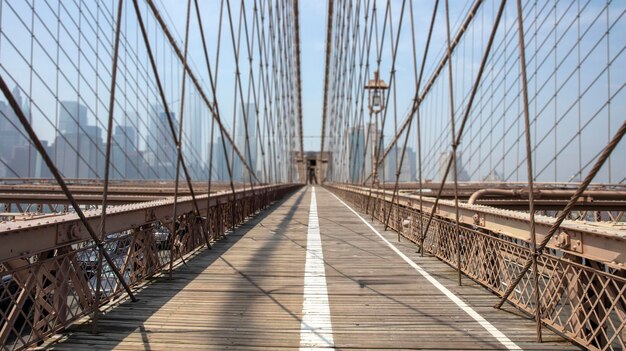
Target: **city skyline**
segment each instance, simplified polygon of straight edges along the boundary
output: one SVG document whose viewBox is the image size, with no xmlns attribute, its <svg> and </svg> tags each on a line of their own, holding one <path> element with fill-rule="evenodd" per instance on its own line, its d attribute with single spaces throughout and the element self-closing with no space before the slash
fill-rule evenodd
<svg viewBox="0 0 626 351">
<path fill-rule="evenodd" d="M 112 177 L 172 178 L 175 149 L 167 122 L 155 127 L 154 114 L 164 113 L 163 99 L 172 116 L 184 115 L 182 149 L 195 179 L 207 172 L 212 129 L 215 141 L 220 132 L 212 120 L 218 111 L 220 122 L 244 158 L 250 157 L 254 174 L 269 177 L 268 158 L 285 163 L 295 149 L 299 131 L 294 121 L 283 122 L 276 117 L 295 115 L 297 108 L 290 99 L 296 91 L 292 81 L 268 81 L 257 70 L 260 63 L 270 68 L 275 56 L 259 56 L 253 49 L 260 39 L 237 50 L 217 50 L 218 5 L 208 3 L 199 14 L 207 23 L 209 63 L 219 87 L 214 95 L 204 63 L 204 52 L 195 30 L 189 48 L 189 64 L 197 80 L 188 81 L 185 95 L 181 97 L 182 69 L 165 33 L 154 30 L 151 49 L 157 54 L 157 70 L 163 77 L 162 92 L 158 92 L 136 21 L 127 21 L 121 41 L 120 78 L 114 106 L 113 153 L 135 148 L 135 155 L 115 156 Z M 575 18 L 576 8 L 554 6 L 541 16 L 544 22 L 559 14 L 578 24 L 563 31 L 563 50 L 554 49 L 559 40 L 540 27 L 527 23 L 535 53 L 528 57 L 533 158 L 537 181 L 578 181 L 622 120 L 626 108 L 619 83 L 626 75 L 624 56 L 618 51 L 620 36 L 608 35 L 601 23 L 614 23 L 613 34 L 626 27 L 609 5 L 591 3 Z M 7 6 L 2 16 L 5 38 L 0 44 L 3 75 L 7 76 L 37 134 L 50 147 L 69 151 L 56 154 L 67 173 L 78 175 L 102 175 L 103 142 L 108 116 L 109 79 L 112 54 L 110 48 L 99 51 L 91 43 L 111 41 L 113 6 L 108 4 L 100 9 L 104 28 L 86 28 L 63 27 L 58 41 L 32 41 L 46 22 L 54 23 L 59 15 L 53 12 L 40 12 L 31 25 L 16 20 L 33 9 L 18 3 Z M 486 73 L 495 84 L 479 86 L 480 94 L 491 98 L 477 101 L 468 119 L 466 135 L 458 147 L 469 180 L 478 180 L 496 175 L 504 181 L 525 181 L 522 114 L 516 62 L 507 58 L 516 39 L 509 36 L 516 22 L 507 19 L 496 39 L 507 44 L 496 49 Z M 395 140 L 396 129 L 409 117 L 414 96 L 415 78 L 420 68 L 412 62 L 411 47 L 416 47 L 416 56 L 421 56 L 426 37 L 420 32 L 413 38 L 407 22 L 397 32 L 398 56 L 385 49 L 379 55 L 353 64 L 361 71 L 360 80 L 367 81 L 376 69 L 390 86 L 387 106 L 378 116 L 384 146 Z M 420 106 L 423 179 L 438 178 L 440 154 L 450 152 L 447 123 L 452 110 L 459 124 L 477 66 L 480 50 L 466 41 L 460 43 L 454 63 L 455 105 L 451 108 L 447 99 L 425 99 Z M 319 29 L 327 10 L 324 2 L 301 2 L 301 11 L 311 15 L 302 17 L 302 123 L 304 151 L 320 149 L 324 60 L 326 37 Z M 3 164 L 5 177 L 21 173 L 40 177 L 47 172 L 37 160 L 39 156 L 19 139 L 20 130 L 5 129 Z M 328 130 L 345 129 L 374 122 L 356 82 L 350 86 L 349 97 L 360 105 L 353 108 L 338 104 L 329 109 Z M 261 161 L 259 144 L 249 151 L 240 136 L 242 105 L 254 104 L 258 131 L 248 130 L 253 139 L 263 140 L 266 158 Z M 437 45 L 425 59 L 424 83 L 433 75 L 445 50 L 445 27 L 436 25 L 432 35 Z M 626 167 L 618 158 L 626 152 L 621 145 L 597 178 L 605 182 L 622 182 Z M 175 40 L 181 43 L 185 8 L 166 1 L 162 5 Z M 464 2 L 450 8 L 451 32 L 458 32 L 470 4 Z M 484 26 L 474 26 L 466 37 L 485 39 Z M 232 10 L 254 17 L 253 9 L 232 3 Z M 408 136 L 408 149 L 418 150 L 416 129 Z M 282 139 L 271 140 L 267 125 L 281 129 Z M 427 28 L 429 19 L 422 14 L 415 19 L 415 28 Z M 351 146 L 342 140 L 332 152 L 347 153 Z M 67 7 L 67 17 L 87 16 L 71 5 Z M 233 159 L 234 175 L 243 178 L 240 161 Z M 355 165 L 371 163 L 371 151 L 368 158 L 346 161 Z M 329 91 L 345 94 L 348 88 L 331 85 Z M 482 23 L 493 17 L 493 9 L 485 8 Z M 390 12 L 399 13 L 400 2 L 390 2 Z M 147 13 L 146 20 L 154 29 L 156 19 Z M 133 14 L 133 7 L 125 3 L 124 13 Z M 348 171 L 344 177 L 354 179 L 355 171 Z M 342 125 L 329 124 L 348 116 Z M 440 79 L 434 89 L 445 91 Z M 130 131 L 136 141 L 125 140 Z M 81 156 L 75 147 L 87 148 Z M 602 22 L 593 20 L 605 12 Z M 596 69 L 611 61 L 604 71 Z M 590 50 L 598 45 L 606 50 Z M 242 24 L 234 17 L 232 25 Z M 272 142 L 278 152 L 269 149 Z M 12 161 L 18 154 L 22 161 Z M 33 49 L 21 44 L 30 42 Z M 515 10 L 508 5 L 506 13 Z"/>
</svg>

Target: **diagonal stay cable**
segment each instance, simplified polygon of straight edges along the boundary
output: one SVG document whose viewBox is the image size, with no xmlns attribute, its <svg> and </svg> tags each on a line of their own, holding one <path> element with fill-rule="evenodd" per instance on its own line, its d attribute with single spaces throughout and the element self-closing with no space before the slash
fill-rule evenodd
<svg viewBox="0 0 626 351">
<path fill-rule="evenodd" d="M 392 62 L 389 80 L 389 84 L 391 87 L 395 80 L 397 52 L 401 34 L 406 2 L 406 0 L 403 0 L 395 43 L 395 47 L 392 47 Z M 380 136 L 375 140 L 376 144 L 375 151 L 375 161 L 372 166 L 372 176 L 376 171 L 381 163 L 380 160 L 381 149 L 383 144 L 383 140 L 386 121 L 389 109 L 385 107 L 383 115 L 381 130 Z M 380 70 L 380 64 L 382 57 L 382 49 L 384 42 L 384 35 L 386 27 L 387 15 L 390 10 L 390 2 L 388 2 L 383 25 L 383 32 L 381 38 L 380 50 L 378 54 L 377 63 L 377 70 Z M 369 203 L 374 185 L 378 188 L 378 184 L 373 180 L 370 185 L 367 202 Z M 387 94 L 385 98 L 386 100 L 383 106 L 388 106 L 391 94 Z M 377 200 L 381 192 L 377 192 Z M 373 217 L 375 209 L 374 209 L 372 215 Z M 390 31 L 392 29 L 390 23 Z M 384 180 L 384 172 L 383 174 L 383 182 Z M 374 203 L 377 205 L 378 201 Z M 377 117 L 375 117 L 377 122 Z"/>
<path fill-rule="evenodd" d="M 456 128 L 455 123 L 455 112 L 453 75 L 452 60 L 451 58 L 448 62 L 449 93 L 450 105 L 450 135 L 452 140 L 451 149 L 451 153 L 453 172 L 454 203 L 455 205 L 455 228 L 456 248 L 457 270 L 458 285 L 460 286 L 462 277 L 461 270 L 461 243 L 459 219 L 459 212 L 458 183 L 457 152 L 458 144 L 455 139 Z M 450 29 L 449 8 L 449 0 L 445 0 L 446 29 L 447 37 L 447 48 L 448 56 L 451 57 Z"/>
<path fill-rule="evenodd" d="M 180 167 L 183 161 L 182 154 L 182 146 L 184 119 L 185 92 L 187 76 L 187 72 L 184 68 L 187 64 L 190 15 L 191 9 L 191 0 L 187 0 L 187 6 L 185 32 L 184 49 L 183 68 L 179 115 L 180 115 L 178 134 L 179 137 L 176 145 L 177 151 L 177 156 L 175 176 L 174 202 L 172 212 L 172 224 L 170 246 L 169 278 L 171 279 L 173 268 L 176 231 L 177 209 L 179 190 Z M 195 195 L 191 186 L 191 181 L 185 169 L 185 173 L 193 200 L 197 214 L 196 221 L 200 216 L 200 212 L 195 199 Z M 207 232 L 203 230 L 202 232 L 206 242 L 207 248 L 211 248 L 210 240 Z"/>
<path fill-rule="evenodd" d="M 170 111 L 167 102 L 161 80 L 156 63 L 148 37 L 144 22 L 138 4 L 138 0 L 133 0 L 133 4 L 146 49 L 156 82 L 160 97 L 166 114 L 169 127 L 175 145 L 179 145 L 179 138 L 177 135 Z M 200 216 L 199 208 L 197 203 L 190 176 L 185 163 L 180 147 L 177 147 L 177 152 L 185 175 L 192 199 L 194 209 L 197 215 Z M 174 222 L 177 219 L 173 218 Z"/>
<path fill-rule="evenodd" d="M 532 150 L 528 94 L 527 68 L 525 51 L 526 51 L 524 35 L 523 16 L 521 0 L 516 0 L 517 10 L 518 34 L 519 41 L 520 63 L 522 84 L 525 139 L 527 168 L 529 214 L 530 220 L 529 227 L 531 242 L 532 263 L 533 275 L 533 291 L 535 306 L 536 334 L 536 338 L 538 342 L 542 342 L 541 305 L 539 285 L 538 266 L 538 260 L 536 240 L 535 219 L 534 194 L 534 176 L 532 162 Z"/>
<path fill-rule="evenodd" d="M 432 14 L 428 33 L 424 51 L 422 58 L 419 75 L 416 82 L 416 93 L 414 99 L 414 104 L 418 104 L 418 96 L 428 53 L 429 52 L 432 35 L 438 9 L 439 0 L 435 0 L 434 8 Z M 400 173 L 402 168 L 412 124 L 413 117 L 412 114 L 409 118 L 409 122 L 399 164 L 393 191 L 391 203 L 392 205 L 398 191 Z M 387 228 L 391 211 L 391 206 L 385 222 L 385 229 Z M 415 108 L 418 120 L 419 124 L 419 108 Z M 413 13 L 411 10 L 411 23 L 413 28 Z M 415 51 L 413 51 L 414 57 L 415 59 Z M 420 197 L 420 203 L 421 201 L 421 195 Z"/>
<path fill-rule="evenodd" d="M 238 90 L 242 110 L 245 135 L 245 148 L 244 152 L 249 156 L 243 160 L 244 164 L 247 160 L 252 161 L 249 138 L 248 117 L 249 109 L 247 109 L 243 100 L 243 90 L 241 80 L 241 75 L 239 67 L 239 40 L 235 41 L 235 36 L 231 11 L 230 1 L 226 0 L 226 8 L 229 20 L 229 24 L 233 48 L 233 51 L 235 63 L 235 74 L 236 78 L 235 87 L 236 93 Z M 255 191 L 252 176 L 259 182 L 261 181 L 256 177 L 256 172 L 248 165 L 249 180 L 252 193 L 255 194 Z M 240 19 L 239 26 L 239 32 L 241 32 L 243 22 Z M 241 17 L 244 11 L 244 10 L 242 5 L 240 12 Z"/>
<path fill-rule="evenodd" d="M 301 68 L 300 33 L 299 26 L 300 28 L 299 15 L 299 4 L 298 0 L 294 0 L 293 5 L 294 24 L 295 34 L 295 56 L 296 64 L 295 62 L 297 93 L 297 109 L 299 136 L 300 158 L 304 169 L 304 158 L 303 135 L 303 123 L 302 100 Z"/>
<path fill-rule="evenodd" d="M 210 111 L 213 117 L 212 120 L 212 134 L 213 132 L 214 122 L 217 121 L 219 126 L 221 121 L 220 116 L 219 105 L 217 99 L 217 82 L 218 74 L 219 54 L 221 46 L 221 28 L 222 6 L 220 10 L 220 20 L 219 24 L 217 48 L 216 59 L 216 70 L 215 75 L 212 74 L 205 37 L 203 23 L 201 18 L 198 0 L 194 0 L 194 5 L 198 23 L 206 66 L 208 72 L 210 85 L 214 99 L 213 107 Z M 232 171 L 232 164 L 228 157 L 228 153 L 224 135 L 226 132 L 224 128 L 220 128 L 221 141 L 224 160 L 225 162 L 229 177 L 229 182 L 233 199 L 235 200 L 236 197 Z M 234 201 L 232 201 L 231 204 L 231 213 L 232 223 L 235 223 Z M 211 154 L 210 161 L 212 161 L 212 152 Z M 207 223 L 208 221 L 208 211 L 207 213 Z M 211 162 L 210 167 L 213 166 Z"/>
</svg>

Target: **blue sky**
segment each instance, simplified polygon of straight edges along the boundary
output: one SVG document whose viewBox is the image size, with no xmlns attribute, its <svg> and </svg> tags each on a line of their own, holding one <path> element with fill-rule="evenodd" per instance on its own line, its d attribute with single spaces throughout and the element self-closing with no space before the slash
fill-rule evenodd
<svg viewBox="0 0 626 351">
<path fill-rule="evenodd" d="M 322 107 L 326 41 L 327 13 L 327 2 L 322 0 L 308 1 L 300 1 L 300 21 L 303 107 L 303 124 L 305 149 L 319 150 L 320 144 Z M 412 59 L 408 15 L 404 18 L 403 29 L 396 66 L 399 84 L 407 84 L 408 89 L 399 89 L 398 94 L 402 113 L 407 110 L 414 93 Z M 416 42 L 420 54 L 425 42 L 426 29 L 429 24 L 433 1 L 415 1 L 415 25 L 417 29 Z M 179 1 L 169 0 L 160 0 L 161 6 L 167 9 L 167 18 L 182 38 L 186 8 Z M 211 37 L 216 41 L 217 26 L 219 10 L 217 1 L 211 1 L 203 11 L 205 26 L 212 26 Z M 443 41 L 445 32 L 441 22 L 434 30 L 433 41 L 440 44 L 433 46 L 432 57 L 428 62 L 432 69 L 436 58 L 443 54 Z M 200 63 L 201 54 L 198 34 L 192 30 L 190 38 L 190 55 L 196 64 Z M 464 1 L 452 1 L 460 6 L 451 6 L 451 23 L 458 25 L 461 15 L 466 12 L 470 4 Z M 381 69 L 383 79 L 388 80 L 391 61 L 391 54 L 389 49 L 383 51 Z M 382 20 L 385 3 L 378 0 L 379 32 L 379 36 L 382 31 Z M 393 0 L 392 9 L 396 22 L 402 4 L 402 0 Z M 235 70 L 223 62 L 223 74 L 227 75 Z M 235 1 L 231 1 L 233 13 L 237 13 L 239 4 Z M 224 97 L 232 92 L 226 88 Z M 247 10 L 251 12 L 250 3 Z M 391 43 L 387 38 L 387 44 Z M 393 25 L 397 28 L 397 23 Z"/>
<path fill-rule="evenodd" d="M 537 144 L 535 160 L 540 179 L 546 181 L 580 179 L 576 172 L 586 168 L 625 118 L 626 46 L 626 21 L 622 2 L 573 1 L 525 2 L 528 60 L 534 135 Z M 88 121 L 103 126 L 106 114 L 112 31 L 111 21 L 117 1 L 111 0 L 94 3 L 89 1 L 57 2 L 38 0 L 12 0 L 2 2 L 0 48 L 1 73 L 13 84 L 18 84 L 25 95 L 30 96 L 35 127 L 41 138 L 50 141 L 54 139 L 59 100 L 79 100 L 89 108 Z M 515 3 L 509 0 L 483 84 L 462 144 L 462 158 L 473 178 L 480 180 L 493 169 L 508 179 L 523 181 L 523 141 L 521 137 Z M 322 0 L 300 0 L 303 122 L 305 150 L 319 150 L 323 94 L 327 4 Z M 464 105 L 476 73 L 498 1 L 485 1 L 455 54 L 453 59 L 457 119 L 462 115 Z M 129 63 L 129 72 L 122 71 L 115 123 L 128 124 L 130 119 L 120 113 L 136 107 L 138 116 L 145 116 L 159 100 L 156 96 L 137 97 L 133 81 L 142 78 L 132 66 L 132 60 L 146 62 L 145 47 L 139 39 L 135 15 L 130 1 L 125 1 L 123 31 L 129 45 L 121 50 L 122 62 Z M 444 72 L 423 105 L 423 129 L 426 167 L 431 177 L 436 177 L 439 155 L 449 149 L 449 140 L 445 138 L 449 117 Z M 394 132 L 394 125 L 404 120 L 415 92 L 415 85 L 410 26 L 405 13 L 398 49 L 395 81 L 385 134 L 387 141 Z M 227 15 L 224 15 L 217 98 L 225 125 L 232 127 L 235 66 Z M 145 19 L 164 80 L 168 103 L 173 111 L 178 111 L 181 73 L 162 34 L 151 17 L 146 14 Z M 194 89 L 190 89 L 187 108 L 195 110 L 184 128 L 200 135 L 196 138 L 189 134 L 184 141 L 191 146 L 199 139 L 201 146 L 188 147 L 200 159 L 206 156 L 210 116 Z M 200 1 L 212 66 L 217 44 L 220 1 Z M 211 99 L 195 15 L 191 18 L 189 55 L 194 71 L 203 82 L 203 90 Z M 424 81 L 431 76 L 445 49 L 445 26 L 442 1 L 425 70 Z M 412 1 L 414 9 L 416 51 L 418 59 L 422 56 L 433 1 Z M 186 5 L 180 0 L 155 0 L 180 42 L 184 31 Z M 450 0 L 452 32 L 456 32 L 471 3 L 467 1 Z M 389 82 L 392 58 L 388 36 L 381 57 L 381 77 Z M 626 146 L 620 145 L 612 161 L 612 172 L 621 179 L 626 172 L 625 163 L 617 161 L 626 151 Z M 391 9 L 395 36 L 403 0 L 391 0 Z M 243 86 L 247 87 L 249 77 L 244 46 L 240 58 Z M 240 1 L 231 2 L 234 28 L 238 26 Z M 386 1 L 378 0 L 378 18 L 381 24 Z M 136 123 L 140 134 L 147 131 L 149 120 Z M 249 22 L 252 15 L 252 2 L 244 1 Z M 416 150 L 416 136 L 412 133 L 409 146 Z M 34 42 L 30 35 L 31 29 L 35 33 Z M 146 4 L 140 2 L 145 15 Z"/>
</svg>

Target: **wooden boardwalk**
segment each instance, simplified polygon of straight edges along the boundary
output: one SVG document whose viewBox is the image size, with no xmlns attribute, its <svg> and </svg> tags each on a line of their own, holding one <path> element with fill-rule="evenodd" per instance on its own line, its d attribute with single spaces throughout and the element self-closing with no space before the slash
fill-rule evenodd
<svg viewBox="0 0 626 351">
<path fill-rule="evenodd" d="M 63 350 L 157 350 L 190 349 L 243 350 L 298 349 L 305 337 L 301 330 L 315 327 L 302 322 L 304 294 L 312 305 L 324 303 L 322 288 L 304 290 L 312 187 L 297 192 L 250 221 L 209 250 L 202 251 L 176 270 L 172 282 L 161 276 L 137 293 L 139 302 L 124 302 L 112 308 L 99 320 L 99 334 L 92 334 L 89 321 L 77 324 L 45 348 Z M 332 346 L 340 350 L 361 349 L 470 349 L 481 350 L 509 348 L 575 350 L 575 346 L 544 328 L 544 344 L 534 343 L 535 323 L 512 310 L 496 310 L 492 307 L 497 300 L 492 294 L 465 277 L 460 288 L 456 283 L 456 271 L 433 257 L 419 257 L 412 244 L 398 241 L 394 232 L 384 232 L 378 223 L 372 226 L 402 253 L 431 275 L 431 281 L 411 266 L 353 212 L 322 187 L 316 187 L 317 207 L 330 320 L 332 324 Z M 495 331 L 485 327 L 440 290 L 446 288 L 470 309 L 495 327 Z M 325 319 L 321 311 L 311 320 L 313 324 Z M 439 282 L 439 288 L 433 284 L 432 278 Z M 511 343 L 502 342 L 502 336 Z"/>
</svg>

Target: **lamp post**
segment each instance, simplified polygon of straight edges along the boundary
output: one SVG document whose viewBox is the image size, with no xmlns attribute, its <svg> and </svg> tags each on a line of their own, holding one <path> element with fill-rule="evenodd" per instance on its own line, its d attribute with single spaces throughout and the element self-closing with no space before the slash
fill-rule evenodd
<svg viewBox="0 0 626 351">
<path fill-rule="evenodd" d="M 379 183 L 378 176 L 378 130 L 379 124 L 378 119 L 378 115 L 385 107 L 385 92 L 388 88 L 388 86 L 379 76 L 379 72 L 378 70 L 374 72 L 374 79 L 370 79 L 364 88 L 368 91 L 368 106 L 371 114 L 374 114 L 375 124 L 374 138 L 372 152 L 372 168 L 373 166 L 372 181 L 376 187 Z"/>
</svg>

